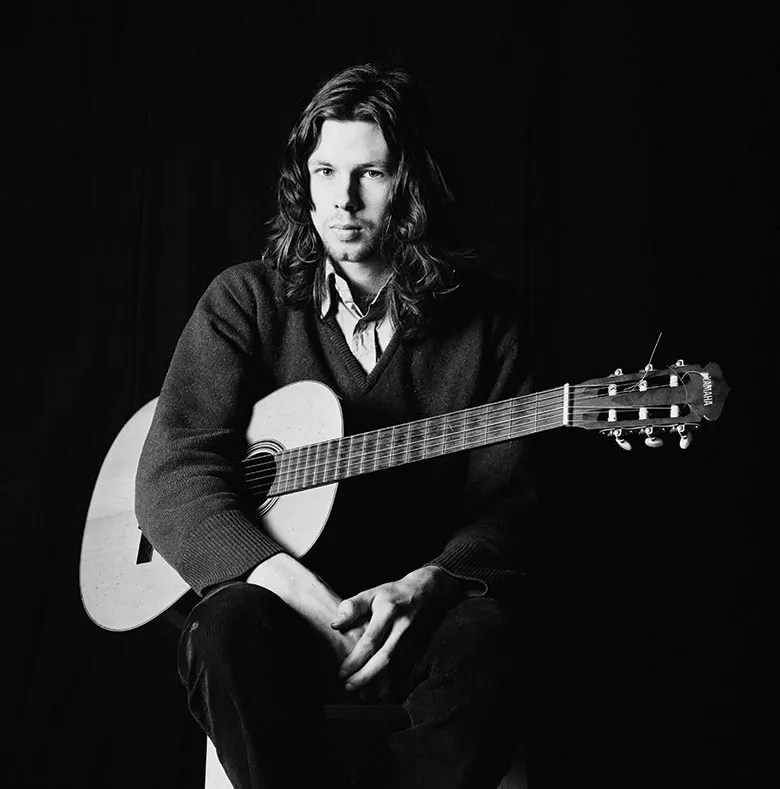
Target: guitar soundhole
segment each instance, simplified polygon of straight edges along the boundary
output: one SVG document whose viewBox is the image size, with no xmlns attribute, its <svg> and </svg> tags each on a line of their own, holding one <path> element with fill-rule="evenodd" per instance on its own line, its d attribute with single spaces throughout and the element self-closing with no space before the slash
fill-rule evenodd
<svg viewBox="0 0 780 789">
<path fill-rule="evenodd" d="M 250 498 L 252 507 L 256 510 L 257 514 L 263 516 L 273 505 L 276 498 L 269 496 L 269 493 L 277 474 L 277 463 L 276 456 L 283 448 L 278 442 L 270 441 L 263 441 L 252 445 L 246 457 L 242 463 L 242 477 L 244 493 Z"/>
</svg>

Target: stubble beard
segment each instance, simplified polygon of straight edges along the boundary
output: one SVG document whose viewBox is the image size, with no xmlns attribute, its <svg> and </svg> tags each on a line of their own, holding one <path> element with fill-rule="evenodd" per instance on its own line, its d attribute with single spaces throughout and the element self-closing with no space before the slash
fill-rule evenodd
<svg viewBox="0 0 780 789">
<path fill-rule="evenodd" d="M 326 251 L 329 257 L 336 262 L 351 262 L 358 263 L 363 262 L 376 255 L 379 246 L 378 239 L 371 239 L 357 245 L 343 244 L 336 245 L 330 244 L 325 245 Z"/>
</svg>

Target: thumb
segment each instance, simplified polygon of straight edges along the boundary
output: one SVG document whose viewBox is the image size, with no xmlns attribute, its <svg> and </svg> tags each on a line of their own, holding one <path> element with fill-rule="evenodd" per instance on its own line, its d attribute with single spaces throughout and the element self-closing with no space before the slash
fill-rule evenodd
<svg viewBox="0 0 780 789">
<path fill-rule="evenodd" d="M 358 595 L 344 600 L 339 604 L 336 615 L 331 623 L 331 627 L 338 630 L 346 630 L 356 625 L 365 615 L 368 609 L 368 605 L 366 599 L 361 595 Z"/>
</svg>

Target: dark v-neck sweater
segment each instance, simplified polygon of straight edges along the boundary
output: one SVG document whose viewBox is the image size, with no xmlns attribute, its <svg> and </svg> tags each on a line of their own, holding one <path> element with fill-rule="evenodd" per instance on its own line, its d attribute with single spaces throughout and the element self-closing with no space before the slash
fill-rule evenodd
<svg viewBox="0 0 780 789">
<path fill-rule="evenodd" d="M 340 398 L 346 434 L 382 428 L 528 393 L 529 387 L 527 347 L 517 317 L 518 308 L 507 288 L 471 272 L 460 272 L 460 288 L 440 301 L 431 326 L 418 336 L 406 339 L 398 330 L 370 373 L 364 373 L 333 318 L 322 318 L 312 307 L 296 308 L 281 305 L 277 272 L 256 261 L 229 268 L 216 277 L 198 303 L 177 344 L 142 454 L 136 481 L 136 513 L 142 529 L 155 548 L 199 595 L 215 584 L 241 577 L 282 549 L 263 529 L 260 519 L 242 496 L 237 468 L 246 451 L 246 430 L 255 401 L 294 381 L 313 380 L 328 384 Z M 322 536 L 302 560 L 343 596 L 398 577 L 429 563 L 470 581 L 476 591 L 498 594 L 522 572 L 524 538 L 533 507 L 534 491 L 527 468 L 525 442 L 516 440 L 346 479 L 340 483 L 334 507 Z"/>
</svg>

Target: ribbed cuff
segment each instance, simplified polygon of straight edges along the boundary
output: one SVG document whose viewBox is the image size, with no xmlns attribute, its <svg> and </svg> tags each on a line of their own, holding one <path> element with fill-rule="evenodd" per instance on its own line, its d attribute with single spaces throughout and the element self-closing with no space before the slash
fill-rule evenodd
<svg viewBox="0 0 780 789">
<path fill-rule="evenodd" d="M 437 566 L 444 570 L 453 576 L 469 583 L 471 587 L 468 592 L 469 596 L 495 595 L 503 588 L 518 578 L 520 573 L 514 570 L 486 566 L 480 559 L 480 543 L 464 540 L 448 544 L 443 552 L 425 564 Z"/>
<path fill-rule="evenodd" d="M 284 548 L 271 538 L 242 511 L 228 509 L 199 524 L 186 535 L 180 570 L 181 576 L 199 595 L 208 587 L 244 576 L 260 563 L 278 553 L 284 552 Z"/>
</svg>

